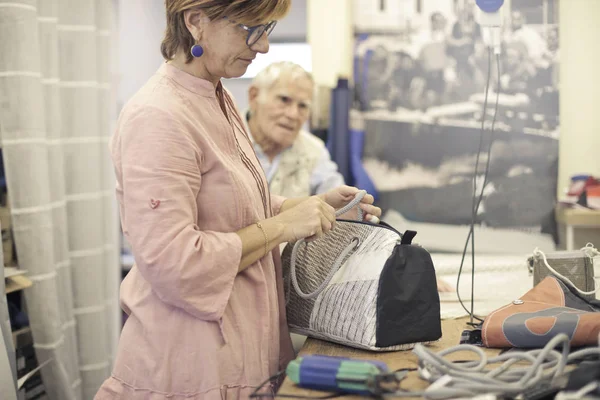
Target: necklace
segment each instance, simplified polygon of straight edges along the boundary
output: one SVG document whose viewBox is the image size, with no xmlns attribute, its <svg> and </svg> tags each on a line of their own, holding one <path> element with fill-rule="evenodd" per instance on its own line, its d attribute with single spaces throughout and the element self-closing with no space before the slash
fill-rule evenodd
<svg viewBox="0 0 600 400">
<path fill-rule="evenodd" d="M 217 90 L 217 96 L 221 107 L 224 113 L 226 118 L 230 124 L 238 152 L 244 165 L 249 171 L 253 177 L 259 191 L 263 205 L 265 218 L 268 218 L 272 216 L 272 210 L 268 186 L 264 182 L 263 176 L 258 170 L 255 165 L 260 162 L 254 154 L 256 163 L 253 163 L 241 147 L 236 134 L 236 128 L 241 131 L 252 149 L 252 143 L 245 130 L 239 116 L 235 111 L 233 101 L 228 94 L 224 91 L 220 82 L 218 83 Z M 230 113 L 233 117 L 233 119 L 229 118 Z"/>
</svg>

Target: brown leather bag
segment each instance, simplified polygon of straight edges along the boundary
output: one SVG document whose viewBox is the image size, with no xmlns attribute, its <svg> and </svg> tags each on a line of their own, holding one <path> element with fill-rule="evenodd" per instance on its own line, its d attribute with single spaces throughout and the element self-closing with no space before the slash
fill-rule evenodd
<svg viewBox="0 0 600 400">
<path fill-rule="evenodd" d="M 482 329 L 482 342 L 485 347 L 498 348 L 516 347 L 521 348 L 543 348 L 556 334 L 563 333 L 569 335 L 571 346 L 597 345 L 599 340 L 600 326 L 600 302 L 593 300 L 587 300 L 577 294 L 560 280 L 554 277 L 547 277 L 518 300 L 493 312 L 485 319 Z"/>
</svg>

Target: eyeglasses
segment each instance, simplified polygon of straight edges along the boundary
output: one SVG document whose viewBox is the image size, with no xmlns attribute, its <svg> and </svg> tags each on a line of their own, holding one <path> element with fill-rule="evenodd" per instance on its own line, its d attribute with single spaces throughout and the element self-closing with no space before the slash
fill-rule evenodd
<svg viewBox="0 0 600 400">
<path fill-rule="evenodd" d="M 262 36 L 265 32 L 268 37 L 275 27 L 278 21 L 272 21 L 268 23 L 254 26 L 249 26 L 230 20 L 229 21 L 236 24 L 243 29 L 248 32 L 248 35 L 246 41 L 247 46 L 250 47 L 254 45 Z M 228 19 L 226 16 L 223 18 Z"/>
</svg>

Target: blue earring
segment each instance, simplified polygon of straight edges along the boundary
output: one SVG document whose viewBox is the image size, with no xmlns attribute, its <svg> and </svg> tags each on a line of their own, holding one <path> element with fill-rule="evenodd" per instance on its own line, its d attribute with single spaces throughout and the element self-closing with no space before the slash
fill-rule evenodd
<svg viewBox="0 0 600 400">
<path fill-rule="evenodd" d="M 203 47 L 198 44 L 196 44 L 192 46 L 190 51 L 192 56 L 196 58 L 198 58 L 202 56 L 204 52 L 204 51 Z"/>
</svg>

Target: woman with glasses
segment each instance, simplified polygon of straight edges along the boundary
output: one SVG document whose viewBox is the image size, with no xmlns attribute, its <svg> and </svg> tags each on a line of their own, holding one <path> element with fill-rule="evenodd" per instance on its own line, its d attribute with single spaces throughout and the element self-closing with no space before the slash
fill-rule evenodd
<svg viewBox="0 0 600 400">
<path fill-rule="evenodd" d="M 270 195 L 268 185 L 241 118 L 229 93 L 223 87 L 219 79 L 242 76 L 258 53 L 267 53 L 269 46 L 268 35 L 290 6 L 290 0 L 166 0 L 167 27 L 161 50 L 166 62 L 126 105 L 122 111 L 110 146 L 117 179 L 116 190 L 124 234 L 131 245 L 136 263 L 121 285 L 121 305 L 129 316 L 123 328 L 112 375 L 99 390 L 95 399 L 159 400 L 244 399 L 267 378 L 286 366 L 293 354 L 286 321 L 278 247 L 280 243 L 323 235 L 335 226 L 335 209 L 345 206 L 358 190 L 344 186 L 320 196 L 289 199 Z M 365 196 L 365 219 L 380 215 L 381 210 L 372 205 L 373 196 Z"/>
</svg>

